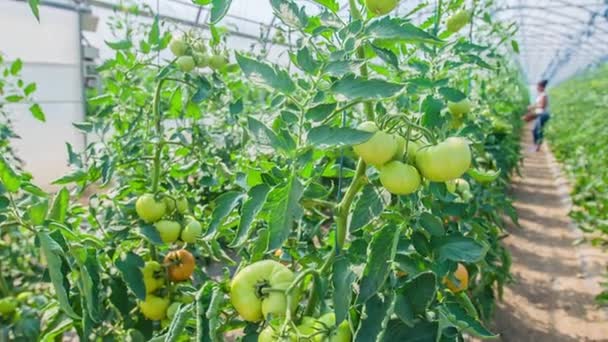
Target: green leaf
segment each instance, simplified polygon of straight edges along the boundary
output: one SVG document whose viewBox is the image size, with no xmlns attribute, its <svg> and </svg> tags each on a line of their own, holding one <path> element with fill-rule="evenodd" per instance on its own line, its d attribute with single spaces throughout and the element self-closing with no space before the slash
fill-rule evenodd
<svg viewBox="0 0 608 342">
<path fill-rule="evenodd" d="M 439 340 L 438 337 L 439 327 L 437 322 L 430 322 L 423 320 L 418 320 L 414 326 L 409 326 L 397 319 L 393 319 L 388 322 L 385 334 L 380 342 L 408 341 L 409 342 L 434 342 Z M 444 340 L 448 342 L 448 339 Z"/>
<path fill-rule="evenodd" d="M 376 341 L 383 330 L 383 322 L 388 319 L 391 306 L 393 299 L 391 295 L 387 295 L 382 298 L 378 296 L 378 294 L 374 293 L 365 304 L 364 312 L 358 329 L 354 337 L 354 342 L 365 342 Z M 408 340 L 390 340 L 395 342 L 398 341 L 410 341 Z"/>
<path fill-rule="evenodd" d="M 93 128 L 93 124 L 90 122 L 73 122 L 72 125 L 82 132 L 84 133 L 88 133 L 92 132 Z"/>
<path fill-rule="evenodd" d="M 332 76 L 339 77 L 343 77 L 344 75 L 356 72 L 359 68 L 361 66 L 362 62 L 346 60 L 347 61 L 332 61 L 327 64 L 323 70 L 325 74 Z"/>
<path fill-rule="evenodd" d="M 123 41 L 111 42 L 105 41 L 106 45 L 108 45 L 111 49 L 116 50 L 123 50 L 130 49 L 132 46 L 132 42 L 129 40 L 121 40 Z"/>
<path fill-rule="evenodd" d="M 239 225 L 234 239 L 231 245 L 233 247 L 237 247 L 244 243 L 249 238 L 251 230 L 251 226 L 256 216 L 262 209 L 270 190 L 269 186 L 265 184 L 258 184 L 249 190 L 248 194 L 248 198 L 243 205 Z"/>
<path fill-rule="evenodd" d="M 34 118 L 42 122 L 45 122 L 46 120 L 45 115 L 41 108 L 39 104 L 36 103 L 36 104 L 31 105 L 29 108 L 30 112 Z"/>
<path fill-rule="evenodd" d="M 357 201 L 354 206 L 350 222 L 350 227 L 349 231 L 353 232 L 362 228 L 380 215 L 383 211 L 385 207 L 385 204 L 382 198 L 378 193 L 375 186 L 371 184 L 367 184 L 363 189 Z"/>
<path fill-rule="evenodd" d="M 212 3 L 212 7 L 210 15 L 210 24 L 214 25 L 218 23 L 227 13 L 230 7 L 232 0 L 213 0 Z"/>
<path fill-rule="evenodd" d="M 34 82 L 30 83 L 23 89 L 25 95 L 28 96 L 32 94 L 32 93 L 36 91 L 37 87 L 36 83 L 32 83 Z"/>
<path fill-rule="evenodd" d="M 28 193 L 38 197 L 45 198 L 49 195 L 39 187 L 27 181 L 22 183 L 21 188 L 23 191 L 28 192 Z"/>
<path fill-rule="evenodd" d="M 249 130 L 255 138 L 256 142 L 264 146 L 273 147 L 274 149 L 281 150 L 288 152 L 291 150 L 284 141 L 284 140 L 280 138 L 269 128 L 261 122 L 257 120 L 250 116 L 248 119 L 248 128 Z"/>
<path fill-rule="evenodd" d="M 511 40 L 511 44 L 513 51 L 517 54 L 521 53 L 520 52 L 519 45 L 517 41 L 513 40 Z"/>
<path fill-rule="evenodd" d="M 179 338 L 183 333 L 186 328 L 188 320 L 192 317 L 193 309 L 193 305 L 187 305 L 181 304 L 178 309 L 173 318 L 170 325 L 166 336 L 164 340 L 166 342 L 174 342 L 179 341 Z"/>
<path fill-rule="evenodd" d="M 427 231 L 433 236 L 441 236 L 445 235 L 445 230 L 442 223 L 441 219 L 427 212 L 424 212 L 420 215 L 418 223 Z"/>
<path fill-rule="evenodd" d="M 45 221 L 48 210 L 48 200 L 45 199 L 40 202 L 32 205 L 27 209 L 27 213 L 29 218 L 33 225 L 37 226 L 42 224 Z"/>
<path fill-rule="evenodd" d="M 453 102 L 458 102 L 462 100 L 466 99 L 466 95 L 460 91 L 456 89 L 448 87 L 442 87 L 439 89 L 439 93 L 447 100 Z"/>
<path fill-rule="evenodd" d="M 146 291 L 141 270 L 144 266 L 145 262 L 140 256 L 132 252 L 127 252 L 127 253 L 124 259 L 123 258 L 116 260 L 115 265 L 121 273 L 123 279 L 128 287 L 136 296 L 140 300 L 145 300 L 146 296 Z"/>
<path fill-rule="evenodd" d="M 280 19 L 284 24 L 292 28 L 298 29 L 305 28 L 308 22 L 308 18 L 304 11 L 304 6 L 300 9 L 293 1 L 289 0 L 270 0 L 271 5 L 273 9 L 274 15 Z"/>
<path fill-rule="evenodd" d="M 485 255 L 487 251 L 486 247 L 475 240 L 467 237 L 455 235 L 445 237 L 433 238 L 431 243 L 436 252 L 439 259 L 441 261 L 449 260 L 457 262 L 474 263 L 480 261 Z"/>
<path fill-rule="evenodd" d="M 443 124 L 443 120 L 441 116 L 441 111 L 445 105 L 442 101 L 435 99 L 432 95 L 428 95 L 423 101 L 421 106 L 424 113 L 422 120 L 423 125 L 430 128 L 434 128 L 439 127 Z"/>
<path fill-rule="evenodd" d="M 87 100 L 88 104 L 96 106 L 97 105 L 106 104 L 110 104 L 112 100 L 112 94 L 107 93 L 105 94 L 99 95 L 95 97 L 90 98 Z"/>
<path fill-rule="evenodd" d="M 345 100 L 362 99 L 382 99 L 391 97 L 400 91 L 403 87 L 403 85 L 390 82 L 378 79 L 372 79 L 360 78 L 353 75 L 349 75 L 337 81 L 332 85 L 331 90 Z"/>
<path fill-rule="evenodd" d="M 464 330 L 473 336 L 484 339 L 491 338 L 495 338 L 498 336 L 488 330 L 476 319 L 467 314 L 467 312 L 456 303 L 447 303 L 442 307 L 440 307 L 440 311 L 443 317 L 452 324 L 452 325 L 460 330 Z"/>
<path fill-rule="evenodd" d="M 348 310 L 349 310 L 352 298 L 352 288 L 357 276 L 350 268 L 350 264 L 347 258 L 343 256 L 341 256 L 334 262 L 332 274 L 332 283 L 334 288 L 333 297 L 333 301 L 336 320 L 337 325 L 348 317 Z"/>
<path fill-rule="evenodd" d="M 0 156 L 0 180 L 8 192 L 16 193 L 21 187 L 21 182 L 20 178 L 4 158 L 3 156 Z"/>
<path fill-rule="evenodd" d="M 302 210 L 299 203 L 301 197 L 303 193 L 303 186 L 293 174 L 284 186 L 273 188 L 269 195 L 266 203 L 265 210 L 268 214 L 268 230 L 269 240 L 267 250 L 270 251 L 280 248 L 293 229 L 294 221 L 302 215 Z"/>
<path fill-rule="evenodd" d="M 20 95 L 8 95 L 10 96 L 6 96 L 5 99 L 7 102 L 12 103 L 20 102 L 20 101 L 24 100 L 24 97 Z"/>
<path fill-rule="evenodd" d="M 337 0 L 313 0 L 317 3 L 323 6 L 333 12 L 336 13 L 338 12 L 340 6 Z"/>
<path fill-rule="evenodd" d="M 391 50 L 382 48 L 372 44 L 371 46 L 374 51 L 378 57 L 380 57 L 383 61 L 397 69 L 399 69 L 399 61 L 397 55 L 392 51 Z"/>
<path fill-rule="evenodd" d="M 67 282 L 66 277 L 62 272 L 62 268 L 64 252 L 60 245 L 46 233 L 41 232 L 36 235 L 40 243 L 41 251 L 46 260 L 49 274 L 54 287 L 56 297 L 62 310 L 69 316 L 76 319 L 80 318 L 74 311 L 70 304 L 68 293 L 64 286 L 64 282 Z"/>
<path fill-rule="evenodd" d="M 436 295 L 436 277 L 434 273 L 430 272 L 425 272 L 417 275 L 413 278 L 407 281 L 397 292 L 395 304 L 395 314 L 408 325 L 413 325 L 416 316 L 425 314 L 426 310 Z"/>
<path fill-rule="evenodd" d="M 39 8 L 38 8 L 40 0 L 28 0 L 28 3 L 32 12 L 33 16 L 34 15 L 38 22 L 40 22 L 39 13 Z"/>
<path fill-rule="evenodd" d="M 410 42 L 441 43 L 442 41 L 438 38 L 415 26 L 405 19 L 385 17 L 374 21 L 367 26 L 366 34 L 372 38 L 381 39 L 389 39 Z"/>
<path fill-rule="evenodd" d="M 213 237 L 217 231 L 222 222 L 232 211 L 239 203 L 244 196 L 244 194 L 236 191 L 230 191 L 224 193 L 217 197 L 215 201 L 216 206 L 212 214 L 210 223 L 206 233 L 205 234 L 206 237 Z"/>
<path fill-rule="evenodd" d="M 154 20 L 150 29 L 147 40 L 150 45 L 158 45 L 160 41 L 160 35 L 159 24 L 158 15 L 154 15 Z"/>
<path fill-rule="evenodd" d="M 197 87 L 196 91 L 193 96 L 192 95 L 191 101 L 195 103 L 199 103 L 206 99 L 210 97 L 212 93 L 212 86 L 210 82 L 205 78 L 203 77 L 199 77 L 196 83 Z"/>
<path fill-rule="evenodd" d="M 311 108 L 309 108 L 305 115 L 307 119 L 318 122 L 322 121 L 328 117 L 336 109 L 337 105 L 336 103 L 329 103 L 325 104 L 320 104 Z"/>
<path fill-rule="evenodd" d="M 358 303 L 364 303 L 382 289 L 387 278 L 391 271 L 391 264 L 395 256 L 399 233 L 400 231 L 395 224 L 387 224 L 382 229 L 375 233 L 369 246 L 367 261 L 360 284 L 359 296 L 357 300 Z"/>
<path fill-rule="evenodd" d="M 76 170 L 58 179 L 53 181 L 52 184 L 61 185 L 70 183 L 75 182 L 79 182 L 87 179 L 89 175 L 85 172 L 81 170 Z"/>
<path fill-rule="evenodd" d="M 371 132 L 362 131 L 346 127 L 332 127 L 323 125 L 321 126 L 315 127 L 308 131 L 307 139 L 308 143 L 320 147 L 333 147 L 357 145 L 370 139 L 375 134 Z"/>
<path fill-rule="evenodd" d="M 416 251 L 420 254 L 424 256 L 428 256 L 430 253 L 431 248 L 429 243 L 426 237 L 422 232 L 416 231 L 412 234 L 412 243 Z"/>
<path fill-rule="evenodd" d="M 318 62 L 314 60 L 313 56 L 309 49 L 306 46 L 301 49 L 299 49 L 296 55 L 296 60 L 299 67 L 304 71 L 310 74 L 316 74 L 319 67 Z"/>
<path fill-rule="evenodd" d="M 160 246 L 164 245 L 164 243 L 161 238 L 160 233 L 155 227 L 154 225 L 146 223 L 140 223 L 139 227 L 141 235 L 142 235 L 149 241 L 155 245 Z"/>
<path fill-rule="evenodd" d="M 11 64 L 10 69 L 10 71 L 11 75 L 15 76 L 16 75 L 22 70 L 23 63 L 21 59 L 17 59 Z"/>
<path fill-rule="evenodd" d="M 292 93 L 296 89 L 294 84 L 287 72 L 260 61 L 247 57 L 241 54 L 237 53 L 236 58 L 239 65 L 247 77 L 254 82 L 264 86 L 266 86 L 288 94 Z"/>
</svg>

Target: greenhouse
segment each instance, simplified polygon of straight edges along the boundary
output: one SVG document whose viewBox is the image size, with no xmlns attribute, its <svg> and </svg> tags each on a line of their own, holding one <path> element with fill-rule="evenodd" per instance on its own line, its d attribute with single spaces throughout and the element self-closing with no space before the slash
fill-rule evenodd
<svg viewBox="0 0 608 342">
<path fill-rule="evenodd" d="M 0 0 L 0 341 L 260 341 L 371 342 L 414 341 L 608 341 L 608 131 L 605 127 L 608 102 L 608 0 Z"/>
</svg>

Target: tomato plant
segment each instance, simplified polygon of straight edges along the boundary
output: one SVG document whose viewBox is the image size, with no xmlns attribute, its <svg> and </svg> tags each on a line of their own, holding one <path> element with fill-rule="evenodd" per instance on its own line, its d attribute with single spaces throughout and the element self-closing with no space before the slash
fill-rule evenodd
<svg viewBox="0 0 608 342">
<path fill-rule="evenodd" d="M 464 10 L 461 1 L 440 1 L 420 25 L 411 24 L 412 15 L 421 14 L 426 4 L 405 16 L 391 15 L 398 1 L 349 1 L 346 19 L 335 1 L 316 2 L 317 15 L 291 0 L 270 1 L 288 51 L 287 65 L 272 64 L 263 50 L 228 51 L 225 32 L 218 24 L 222 11 L 214 9 L 209 38 L 195 30 L 183 32 L 156 18 L 148 25 L 134 20 L 136 9 L 125 10 L 109 22 L 117 40 L 106 43 L 115 53 L 99 68 L 104 84 L 101 92 L 89 95 L 87 120 L 74 126 L 95 139 L 79 154 L 68 145 L 68 159 L 74 171 L 54 181 L 61 189 L 48 212 L 43 200 L 35 200 L 31 210 L 16 208 L 16 229 L 29 231 L 42 251 L 50 279 L 38 279 L 55 305 L 56 319 L 45 329 L 44 339 L 69 330 L 84 339 L 162 339 L 175 342 L 193 335 L 198 340 L 222 340 L 225 336 L 262 340 L 310 338 L 321 341 L 397 341 L 429 336 L 434 340 L 458 341 L 465 333 L 483 338 L 495 336 L 481 322 L 490 318 L 495 300 L 509 276 L 510 256 L 500 243 L 505 214 L 517 220 L 504 190 L 518 159 L 518 126 L 496 125 L 498 121 L 511 122 L 527 104 L 527 92 L 517 70 L 501 53 L 514 28 L 492 20 L 484 5 L 467 10 L 467 20 L 458 26 L 478 22 L 469 38 L 453 35 L 453 16 Z M 25 194 L 27 189 L 12 185 L 25 175 L 3 164 L 1 183 L 13 193 Z M 467 287 L 459 277 L 462 266 L 468 270 Z M 224 1 L 215 1 L 209 6 L 230 5 Z M 171 52 L 166 60 L 159 57 L 164 50 Z"/>
</svg>

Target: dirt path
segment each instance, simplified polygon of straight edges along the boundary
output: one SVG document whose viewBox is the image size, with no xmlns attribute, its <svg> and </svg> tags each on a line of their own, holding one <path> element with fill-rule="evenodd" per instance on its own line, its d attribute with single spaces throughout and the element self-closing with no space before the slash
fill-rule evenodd
<svg viewBox="0 0 608 342">
<path fill-rule="evenodd" d="M 512 272 L 515 282 L 505 289 L 504 300 L 499 306 L 495 319 L 494 328 L 501 336 L 502 341 L 522 342 L 527 341 L 541 342 L 580 341 L 608 341 L 608 310 L 596 307 L 593 298 L 600 291 L 599 284 L 602 272 L 608 264 L 608 254 L 587 245 L 574 245 L 581 235 L 572 224 L 567 215 L 570 207 L 567 184 L 561 176 L 557 165 L 552 155 L 544 145 L 541 152 L 530 151 L 531 145 L 527 130 L 523 148 L 525 157 L 522 169 L 522 177 L 517 177 L 514 181 L 512 192 L 522 228 L 508 227 L 510 235 L 505 241 L 513 256 Z"/>
</svg>

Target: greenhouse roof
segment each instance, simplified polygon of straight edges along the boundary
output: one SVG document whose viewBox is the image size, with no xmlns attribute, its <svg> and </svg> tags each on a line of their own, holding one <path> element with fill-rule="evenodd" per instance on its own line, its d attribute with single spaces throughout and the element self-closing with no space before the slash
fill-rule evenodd
<svg viewBox="0 0 608 342">
<path fill-rule="evenodd" d="M 582 71 L 606 61 L 608 57 L 608 0 L 496 0 L 491 8 L 491 14 L 495 20 L 517 23 L 519 29 L 516 36 L 520 52 L 514 56 L 520 65 L 530 83 L 545 78 L 550 79 L 554 84 Z M 269 0 L 233 0 L 228 13 L 221 23 L 232 31 L 237 37 L 253 40 L 265 35 L 261 32 L 278 25 L 272 12 L 272 8 Z M 165 18 L 173 19 L 178 23 L 195 26 L 205 26 L 210 14 L 209 7 L 196 5 L 191 0 L 141 0 Z M 426 4 L 426 7 L 416 13 L 415 21 L 422 21 L 433 13 L 437 0 L 425 1 L 402 1 L 397 10 L 397 15 L 405 15 L 421 4 Z M 118 0 L 89 0 L 88 3 L 95 7 L 108 9 L 125 2 Z M 305 7 L 308 13 L 313 13 L 319 9 L 314 0 L 297 0 L 298 4 Z M 348 0 L 335 0 L 340 6 L 340 13 L 347 17 Z M 74 4 L 75 0 L 49 0 L 44 3 L 65 5 Z"/>
</svg>

